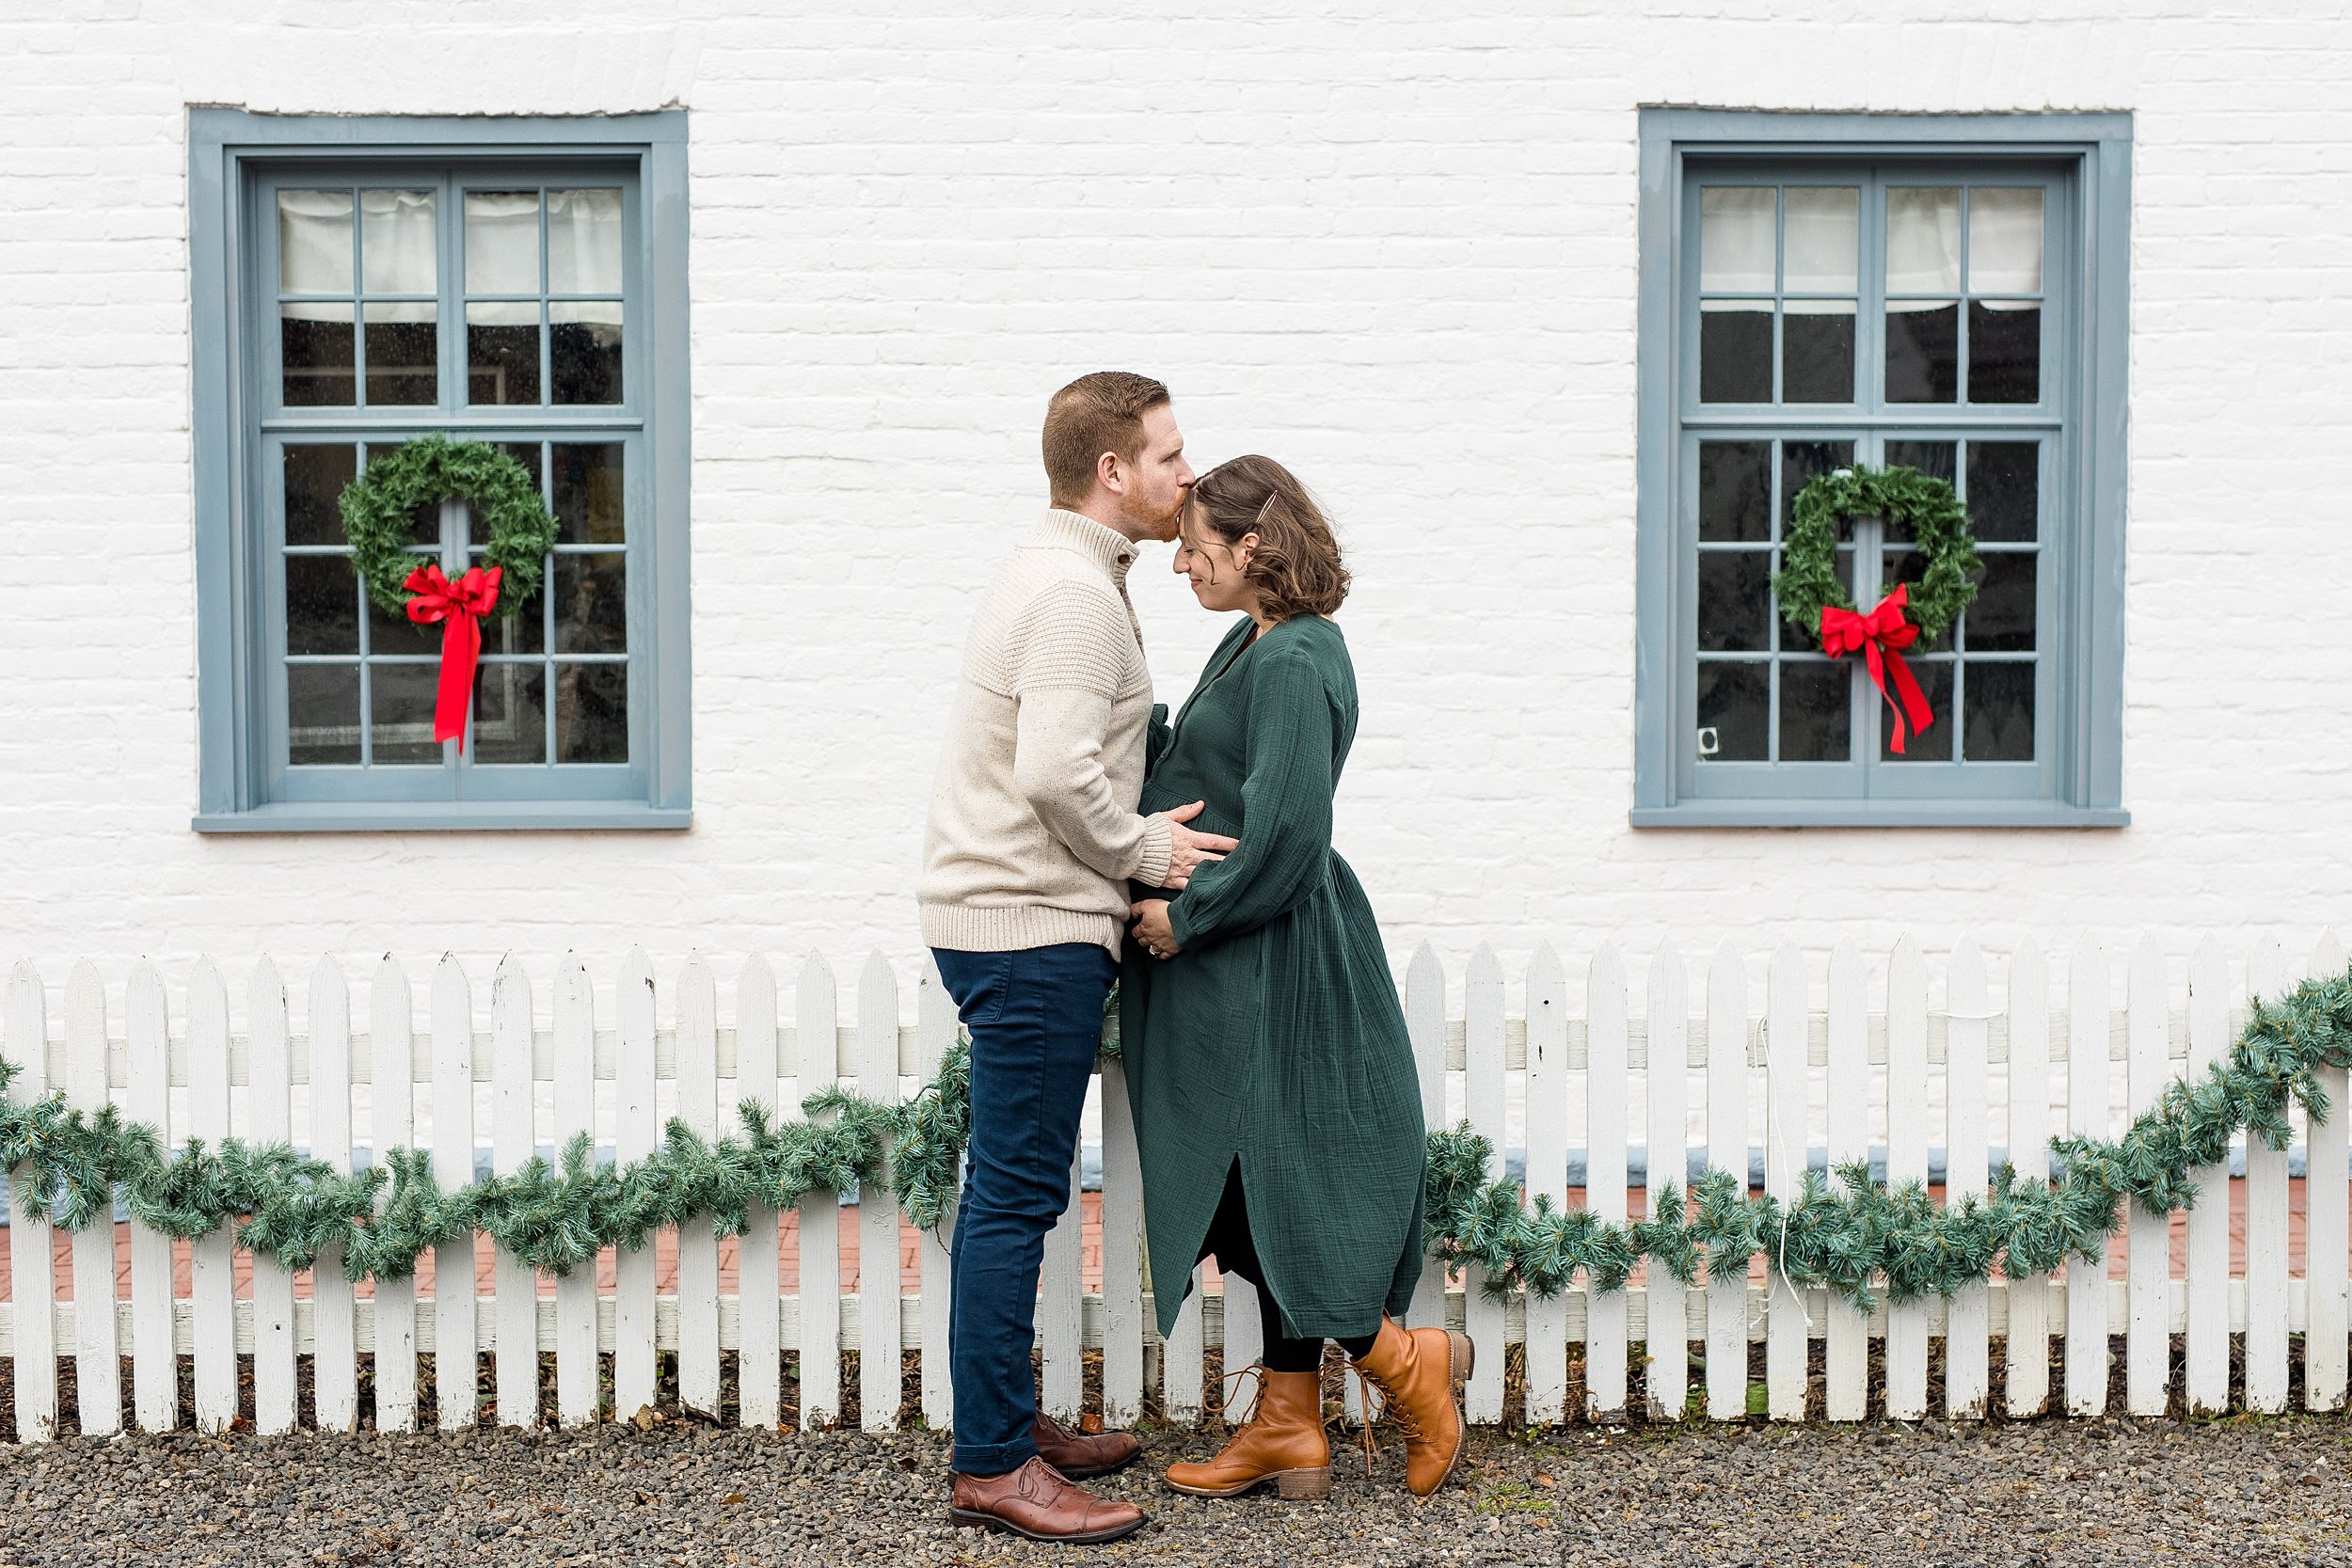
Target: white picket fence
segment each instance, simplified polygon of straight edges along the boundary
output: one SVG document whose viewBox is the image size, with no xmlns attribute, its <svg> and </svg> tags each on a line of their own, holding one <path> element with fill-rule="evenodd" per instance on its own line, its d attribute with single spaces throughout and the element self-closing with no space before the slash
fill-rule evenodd
<svg viewBox="0 0 2352 1568">
<path fill-rule="evenodd" d="M 1430 1124 L 1458 1106 L 1499 1148 L 1522 1124 L 1531 1190 L 1567 1200 L 1571 1148 L 1586 1150 L 1585 1200 L 1612 1219 L 1628 1216 L 1628 1147 L 1676 1152 L 1647 1162 L 1646 1191 L 1683 1178 L 1689 1154 L 1740 1170 L 1760 1128 L 1766 1190 L 1794 1195 L 1809 1148 L 1843 1163 L 1881 1146 L 1891 1179 L 1926 1178 L 1937 1146 L 1951 1191 L 1981 1190 L 1996 1147 L 2037 1172 L 2060 1103 L 2066 1130 L 2116 1132 L 2172 1078 L 2226 1052 L 2244 1015 L 2220 944 L 2206 938 L 2178 985 L 2151 940 L 2120 959 L 2090 941 L 2067 955 L 2062 995 L 2030 942 L 2008 956 L 2004 1005 L 1993 1006 L 1985 958 L 1965 940 L 1942 962 L 1942 1008 L 1931 1008 L 1931 964 L 1905 938 L 1875 988 L 1851 944 L 1828 956 L 1824 1007 L 1810 1000 L 1823 966 L 1786 944 L 1764 959 L 1765 1010 L 1750 1012 L 1750 960 L 1726 943 L 1696 987 L 1671 945 L 1651 956 L 1639 1008 L 1613 947 L 1589 958 L 1578 1017 L 1569 972 L 1548 947 L 1533 956 L 1512 1011 L 1503 966 L 1485 948 L 1470 963 L 1456 1017 L 1438 958 L 1424 946 L 1410 965 L 1404 996 Z M 694 958 L 675 975 L 671 1025 L 659 1023 L 653 967 L 634 952 L 616 974 L 614 1016 L 599 1019 L 587 968 L 566 957 L 543 1010 L 523 965 L 510 958 L 491 979 L 485 1033 L 472 983 L 453 958 L 433 974 L 421 1032 L 409 977 L 389 958 L 373 968 L 359 1025 L 342 968 L 323 958 L 310 975 L 307 1037 L 291 1034 L 285 987 L 265 958 L 247 983 L 241 1033 L 217 967 L 196 964 L 174 1035 L 162 974 L 141 962 L 114 998 L 87 961 L 72 966 L 53 1036 L 40 974 L 21 963 L 8 982 L 0 1053 L 25 1069 L 17 1096 L 60 1087 L 75 1105 L 113 1104 L 181 1139 L 291 1140 L 347 1170 L 356 1149 L 430 1144 L 445 1185 L 469 1180 L 479 1144 L 502 1172 L 584 1129 L 626 1163 L 649 1151 L 672 1111 L 706 1135 L 732 1130 L 742 1096 L 787 1107 L 833 1082 L 887 1100 L 928 1076 L 957 1034 L 953 1008 L 926 964 L 907 1024 L 899 975 L 880 953 L 867 958 L 847 1025 L 830 968 L 812 957 L 795 976 L 787 1019 L 771 966 L 755 956 L 737 974 L 733 1024 L 722 1026 L 712 969 Z M 51 1226 L 17 1213 L 8 1230 L 13 1298 L 0 1307 L 0 1356 L 12 1364 L 16 1432 L 29 1441 L 56 1433 L 61 1356 L 74 1366 L 80 1431 L 116 1430 L 127 1352 L 137 1423 L 160 1431 L 177 1420 L 179 1359 L 191 1360 L 198 1425 L 221 1431 L 239 1414 L 237 1356 L 251 1356 L 256 1428 L 351 1430 L 360 1418 L 360 1357 L 373 1357 L 373 1424 L 402 1431 L 418 1423 L 418 1355 L 436 1357 L 437 1426 L 473 1425 L 480 1357 L 492 1356 L 499 1420 L 537 1420 L 541 1352 L 553 1352 L 556 1411 L 566 1425 L 633 1413 L 655 1401 L 658 1351 L 675 1351 L 680 1402 L 719 1410 L 722 1351 L 738 1353 L 740 1421 L 776 1424 L 787 1355 L 798 1364 L 801 1424 L 831 1425 L 843 1406 L 837 1351 L 860 1350 L 864 1425 L 896 1424 L 902 1351 L 945 1345 L 948 1256 L 938 1235 L 922 1239 L 919 1291 L 900 1291 L 898 1211 L 875 1192 L 857 1210 L 861 1290 L 841 1293 L 836 1202 L 813 1198 L 799 1210 L 799 1292 L 778 1291 L 778 1215 L 757 1212 L 740 1243 L 738 1293 L 721 1296 L 718 1243 L 702 1225 L 677 1237 L 677 1291 L 657 1296 L 654 1250 L 621 1255 L 609 1294 L 582 1269 L 543 1299 L 532 1271 L 501 1254 L 493 1291 L 450 1312 L 409 1282 L 377 1281 L 372 1300 L 323 1267 L 303 1297 L 287 1270 L 255 1259 L 249 1297 L 237 1296 L 227 1230 L 194 1243 L 189 1295 L 175 1300 L 170 1241 L 134 1227 L 128 1298 L 119 1296 L 112 1227 L 96 1225 L 72 1238 L 71 1302 L 57 1302 Z M 1721 1419 L 1748 1412 L 1748 1343 L 1765 1344 L 1767 1412 L 1775 1419 L 1866 1418 L 1870 1340 L 1882 1341 L 1884 1416 L 1928 1414 L 1931 1340 L 1944 1341 L 1944 1411 L 1978 1417 L 1993 1405 L 1989 1345 L 2007 1341 L 2001 1409 L 2024 1417 L 2050 1408 L 2049 1345 L 2062 1340 L 2066 1413 L 2106 1408 L 2110 1331 L 2125 1338 L 2129 1411 L 2161 1413 L 2172 1395 L 2171 1336 L 2184 1336 L 2181 1399 L 2197 1411 L 2229 1403 L 2231 1336 L 2242 1336 L 2244 1404 L 2276 1412 L 2289 1402 L 2291 1334 L 2302 1333 L 2304 1403 L 2335 1410 L 2346 1396 L 2347 1097 L 2341 1071 L 2323 1075 L 2343 1117 L 2306 1130 L 2307 1268 L 2290 1277 L 2288 1155 L 2246 1149 L 2246 1270 L 2232 1275 L 2226 1171 L 2185 1219 L 2185 1271 L 2171 1268 L 2167 1223 L 2134 1212 L 2122 1237 L 2127 1279 L 2087 1267 L 1863 1314 L 1772 1277 L 1501 1302 L 1427 1271 L 1415 1320 L 1464 1324 L 1482 1348 L 1467 1400 L 1474 1420 L 1504 1417 L 1504 1343 L 1525 1344 L 1524 1418 L 1680 1418 L 1690 1406 L 1691 1342 L 1705 1346 L 1704 1411 Z M 1174 1421 L 1200 1416 L 1206 1345 L 1234 1368 L 1254 1360 L 1257 1314 L 1196 1290 L 1168 1342 L 1157 1338 L 1140 1252 L 1140 1183 L 1119 1067 L 1103 1071 L 1102 1291 L 1083 1292 L 1077 1202 L 1047 1244 L 1039 1321 L 1046 1409 L 1067 1419 L 1084 1403 L 1084 1352 L 1100 1349 L 1101 1414 L 1114 1425 L 1137 1417 L 1149 1380 Z M 2299 966 L 2273 938 L 2245 956 L 2247 986 L 2263 996 L 2344 966 L 2332 934 Z M 944 1355 L 921 1354 L 922 1414 L 936 1428 L 953 1419 Z M 437 1257 L 437 1296 L 473 1286 L 469 1249 Z M 312 1356 L 311 1409 L 297 1410 L 296 1357 Z M 1570 1409 L 1570 1346 L 1582 1345 L 1582 1409 Z M 2110 1006 L 2110 973 L 2122 963 L 2126 1005 Z M 1824 1340 L 1825 1376 L 1808 1375 L 1811 1340 Z M 355 1085 L 366 1085 L 367 1125 L 355 1127 Z"/>
</svg>

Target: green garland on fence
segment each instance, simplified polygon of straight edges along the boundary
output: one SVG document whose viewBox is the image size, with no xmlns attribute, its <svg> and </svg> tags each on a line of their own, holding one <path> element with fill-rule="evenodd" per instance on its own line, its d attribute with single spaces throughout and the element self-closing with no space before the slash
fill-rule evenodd
<svg viewBox="0 0 2352 1568">
<path fill-rule="evenodd" d="M 111 1105 L 88 1116 L 54 1095 L 22 1105 L 5 1094 L 18 1069 L 0 1059 L 0 1169 L 28 1168 L 16 1192 L 24 1213 L 77 1229 L 109 1218 L 116 1191 L 138 1224 L 191 1239 L 238 1220 L 237 1243 L 299 1270 L 337 1248 L 347 1278 L 408 1276 L 421 1252 L 483 1232 L 521 1261 L 562 1275 L 610 1245 L 637 1250 L 659 1229 L 707 1218 L 718 1235 L 739 1234 L 754 1205 L 780 1209 L 866 1184 L 887 1185 L 918 1226 L 941 1223 L 969 1132 L 969 1055 L 959 1043 L 914 1100 L 893 1107 L 833 1089 L 805 1100 L 801 1119 L 781 1121 L 755 1101 L 740 1104 L 744 1132 L 707 1141 L 674 1117 L 655 1152 L 618 1169 L 596 1166 L 587 1133 L 576 1134 L 554 1164 L 535 1157 L 517 1171 L 443 1191 L 424 1152 L 392 1148 L 366 1173 L 344 1175 L 283 1145 L 251 1148 L 234 1139 L 168 1153 L 152 1126 L 126 1122 Z M 2012 1278 L 2050 1272 L 2071 1255 L 2097 1260 L 2127 1197 L 2155 1215 L 2196 1202 L 2195 1167 L 2219 1164 L 2241 1129 L 2283 1150 L 2291 1099 L 2318 1122 L 2331 1111 L 2316 1069 L 2352 1068 L 2352 972 L 2255 1005 L 2232 1052 L 2198 1080 L 2176 1080 L 2120 1140 L 2053 1138 L 2063 1171 L 2055 1184 L 2004 1167 L 1987 1191 L 1939 1207 L 1917 1180 L 1891 1190 L 1859 1163 L 1837 1168 L 1838 1190 L 1808 1171 L 1793 1202 L 1749 1195 L 1743 1177 L 1710 1167 L 1684 1196 L 1668 1182 L 1651 1218 L 1623 1226 L 1538 1197 L 1529 1207 L 1517 1181 L 1485 1180 L 1492 1145 L 1464 1125 L 1429 1133 L 1424 1238 L 1430 1256 L 1449 1265 L 1478 1264 L 1486 1291 L 1556 1295 L 1582 1270 L 1595 1291 L 1619 1291 L 1643 1258 L 1687 1285 L 1705 1268 L 1738 1276 L 1759 1251 L 1796 1287 L 1824 1287 L 1867 1311 L 1880 1279 L 1895 1301 L 1954 1292 L 2001 1268 Z"/>
</svg>

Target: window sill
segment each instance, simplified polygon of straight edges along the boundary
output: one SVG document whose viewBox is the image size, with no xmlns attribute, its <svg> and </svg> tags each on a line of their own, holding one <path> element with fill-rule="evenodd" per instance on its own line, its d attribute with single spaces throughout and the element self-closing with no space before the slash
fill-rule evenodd
<svg viewBox="0 0 2352 1568">
<path fill-rule="evenodd" d="M 1629 816 L 1634 828 L 1841 828 L 1863 827 L 2033 828 L 2114 829 L 2129 825 L 2129 810 L 2120 807 L 2081 807 L 2046 801 L 1822 800 L 1692 800 L 1670 806 L 1633 807 Z"/>
<path fill-rule="evenodd" d="M 641 803 L 602 800 L 573 802 L 470 802 L 462 804 L 405 802 L 273 803 L 244 812 L 198 814 L 190 824 L 197 832 L 224 833 L 518 831 L 681 831 L 691 827 L 691 809 L 656 807 Z"/>
</svg>

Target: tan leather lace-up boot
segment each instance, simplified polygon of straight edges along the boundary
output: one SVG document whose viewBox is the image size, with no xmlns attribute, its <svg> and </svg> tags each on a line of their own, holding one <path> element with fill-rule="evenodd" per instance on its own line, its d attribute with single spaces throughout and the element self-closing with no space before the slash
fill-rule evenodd
<svg viewBox="0 0 2352 1568">
<path fill-rule="evenodd" d="M 1318 1500 L 1327 1496 L 1330 1485 L 1330 1452 L 1322 1418 L 1320 1374 L 1314 1371 L 1282 1372 L 1252 1368 L 1262 1378 L 1260 1397 L 1251 1418 L 1214 1459 L 1204 1463 L 1181 1463 L 1169 1465 L 1165 1479 L 1173 1490 L 1194 1496 L 1220 1497 L 1237 1496 L 1271 1480 L 1284 1500 Z"/>
<path fill-rule="evenodd" d="M 1465 1431 L 1461 1407 L 1462 1391 L 1472 1368 L 1474 1349 L 1467 1334 L 1436 1328 L 1405 1329 L 1385 1315 L 1373 1346 L 1352 1364 L 1382 1396 L 1384 1415 L 1393 1419 L 1406 1444 L 1406 1485 L 1415 1496 L 1427 1497 L 1440 1489 L 1455 1468 L 1463 1449 Z"/>
</svg>

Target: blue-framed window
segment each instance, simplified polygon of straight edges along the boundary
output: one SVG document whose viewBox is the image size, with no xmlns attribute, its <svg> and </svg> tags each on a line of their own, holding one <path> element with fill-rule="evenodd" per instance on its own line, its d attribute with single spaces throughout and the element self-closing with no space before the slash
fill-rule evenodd
<svg viewBox="0 0 2352 1568">
<path fill-rule="evenodd" d="M 683 122 L 676 114 L 584 121 L 361 119 L 193 111 L 192 198 L 199 400 L 199 535 L 204 766 L 200 830 L 685 826 L 688 806 Z M 429 432 L 495 443 L 531 472 L 560 523 L 539 594 L 487 625 L 466 743 L 432 739 L 440 632 L 381 610 L 362 592 L 341 531 L 335 499 L 371 455 Z M 462 501 L 417 517 L 415 551 L 453 576 L 477 561 L 487 539 Z"/>
<path fill-rule="evenodd" d="M 2110 824 L 2121 822 L 2122 282 L 2129 122 L 2121 117 L 1857 117 L 1650 111 L 1644 116 L 1640 656 L 1637 675 L 1637 825 Z M 1856 658 L 1833 661 L 1781 616 L 1770 589 L 1796 495 L 1813 475 L 1853 463 L 1911 466 L 1952 482 L 1969 511 L 1986 568 L 1978 597 L 1955 628 L 1906 654 L 1936 719 L 1898 755 L 1888 709 Z M 1863 607 L 1922 568 L 1906 537 L 1862 518 L 1840 534 L 1839 573 Z"/>
</svg>

